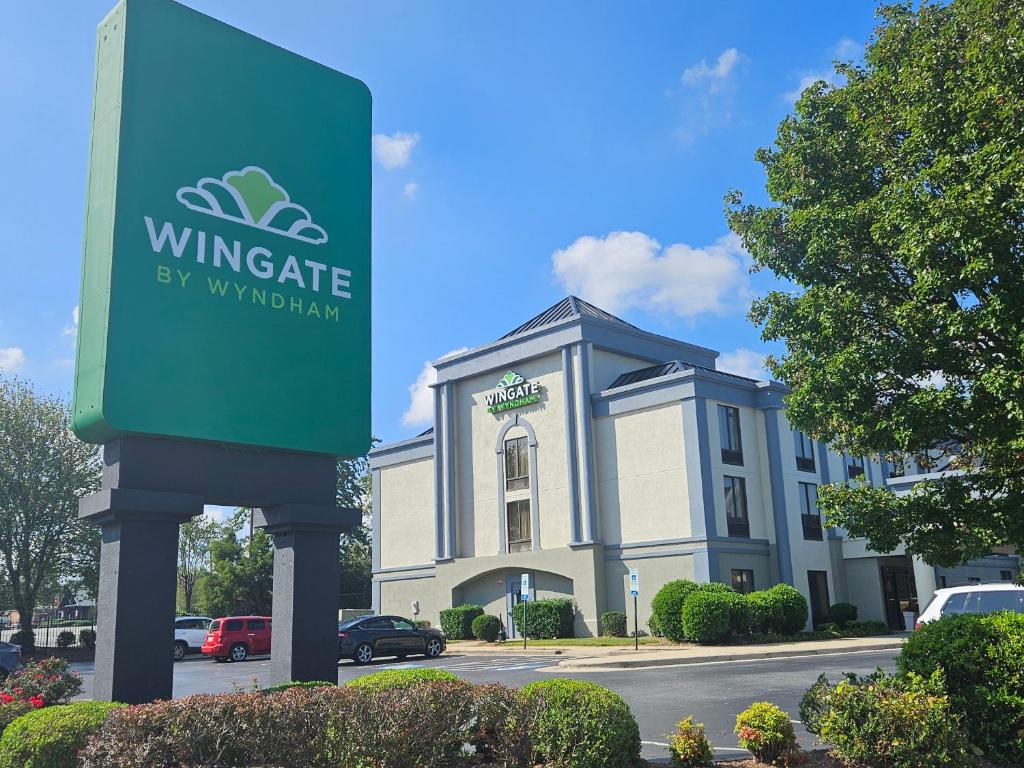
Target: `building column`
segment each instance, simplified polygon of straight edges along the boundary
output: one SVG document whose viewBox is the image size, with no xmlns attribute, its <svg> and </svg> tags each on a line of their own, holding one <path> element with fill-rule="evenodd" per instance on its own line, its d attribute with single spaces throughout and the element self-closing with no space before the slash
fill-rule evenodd
<svg viewBox="0 0 1024 768">
<path fill-rule="evenodd" d="M 911 555 L 918 602 L 920 613 L 932 601 L 937 587 L 937 583 L 935 567 L 928 564 L 920 557 L 916 555 Z"/>
<path fill-rule="evenodd" d="M 786 500 L 780 438 L 779 419 L 780 407 L 767 407 L 762 409 L 765 421 L 766 437 L 773 515 L 780 581 L 793 586 L 794 582 L 787 504 Z"/>
<path fill-rule="evenodd" d="M 570 524 L 570 546 L 581 542 L 580 499 L 578 473 L 578 460 L 575 399 L 572 346 L 564 346 L 562 350 L 562 367 L 565 417 L 566 453 L 568 480 L 568 501 Z"/>
<path fill-rule="evenodd" d="M 359 523 L 361 510 L 298 504 L 284 504 L 254 511 L 254 525 L 267 530 L 274 542 L 274 578 L 273 583 L 270 682 L 276 684 L 291 681 L 335 681 L 337 677 L 337 631 L 340 566 L 338 558 L 340 532 Z"/>
<path fill-rule="evenodd" d="M 693 552 L 694 576 L 696 581 L 717 581 L 720 577 L 717 565 L 717 557 L 710 552 L 711 540 L 717 536 L 717 526 L 715 508 L 715 494 L 711 462 L 707 400 L 703 397 L 693 397 L 682 401 L 683 420 L 684 458 L 688 489 L 691 536 L 708 540 L 706 548 Z"/>
<path fill-rule="evenodd" d="M 445 480 L 443 442 L 443 437 L 445 430 L 442 403 L 442 391 L 440 386 L 435 386 L 433 391 L 434 399 L 434 430 L 433 437 L 435 485 L 434 489 L 435 519 L 435 560 L 440 561 L 445 560 L 445 520 L 444 516 L 445 498 Z"/>
<path fill-rule="evenodd" d="M 454 429 L 454 388 L 451 382 L 445 382 L 443 393 L 443 399 L 445 426 L 443 437 L 445 484 L 444 502 L 445 554 L 445 559 L 453 559 L 456 555 L 456 516 L 457 518 L 455 478 Z"/>
<path fill-rule="evenodd" d="M 173 660 L 169 651 L 161 654 L 160 649 L 169 648 L 169 631 L 175 615 L 179 524 L 204 512 L 201 495 L 113 488 L 101 490 L 81 500 L 79 517 L 101 527 L 101 552 L 98 597 L 97 634 L 93 699 L 135 704 L 171 698 L 173 691 Z"/>
<path fill-rule="evenodd" d="M 590 380 L 589 343 L 583 342 L 578 344 L 580 367 L 579 376 L 575 383 L 579 429 L 583 452 L 581 464 L 583 541 L 581 543 L 587 544 L 596 542 L 598 538 L 597 509 L 594 487 L 595 477 L 592 431 L 592 405 L 590 397 Z"/>
<path fill-rule="evenodd" d="M 381 588 L 376 576 L 381 569 L 381 543 L 382 539 L 381 530 L 381 476 L 380 469 L 372 469 L 371 474 L 371 573 L 372 577 L 371 594 L 371 607 L 374 613 L 379 614 L 381 609 Z"/>
</svg>

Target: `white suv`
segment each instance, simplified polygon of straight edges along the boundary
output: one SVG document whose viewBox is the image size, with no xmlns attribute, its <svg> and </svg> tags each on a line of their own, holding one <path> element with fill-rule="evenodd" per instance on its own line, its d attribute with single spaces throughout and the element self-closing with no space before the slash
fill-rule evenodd
<svg viewBox="0 0 1024 768">
<path fill-rule="evenodd" d="M 173 657 L 175 661 L 181 661 L 188 652 L 199 652 L 204 642 L 212 619 L 208 617 L 194 616 L 182 616 L 175 619 L 174 630 L 174 636 Z"/>
<path fill-rule="evenodd" d="M 918 618 L 915 628 L 945 616 L 967 613 L 983 614 L 1004 610 L 1024 613 L 1024 586 L 1005 582 L 1001 583 L 973 584 L 936 590 L 934 597 Z"/>
</svg>

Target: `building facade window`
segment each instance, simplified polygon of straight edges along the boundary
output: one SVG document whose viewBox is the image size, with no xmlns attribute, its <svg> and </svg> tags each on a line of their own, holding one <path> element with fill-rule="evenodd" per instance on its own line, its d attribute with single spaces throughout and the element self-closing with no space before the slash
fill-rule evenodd
<svg viewBox="0 0 1024 768">
<path fill-rule="evenodd" d="M 527 435 L 506 440 L 504 444 L 505 468 L 505 475 L 506 489 L 510 491 L 529 489 L 529 448 Z"/>
<path fill-rule="evenodd" d="M 858 477 L 864 475 L 865 471 L 864 464 L 864 457 L 851 457 L 848 458 L 848 473 L 850 478 Z"/>
<path fill-rule="evenodd" d="M 810 606 L 813 626 L 816 628 L 822 620 L 827 618 L 830 610 L 830 601 L 828 585 L 828 576 L 826 571 L 812 571 L 807 571 L 810 597 Z"/>
<path fill-rule="evenodd" d="M 1000 581 L 1012 581 L 1012 572 L 1008 570 L 1000 570 Z"/>
<path fill-rule="evenodd" d="M 811 472 L 816 472 L 814 454 L 814 445 L 812 440 L 804 433 L 798 430 L 794 430 L 794 438 L 796 461 L 797 468 L 802 471 Z"/>
<path fill-rule="evenodd" d="M 527 499 L 507 502 L 506 507 L 508 552 L 512 553 L 530 550 L 532 545 L 531 526 L 530 501 Z"/>
<path fill-rule="evenodd" d="M 733 589 L 742 594 L 748 594 L 755 591 L 753 570 L 743 569 L 731 569 L 731 585 Z"/>
<path fill-rule="evenodd" d="M 750 538 L 750 533 L 744 477 L 724 476 L 724 485 L 725 505 L 728 528 L 728 536 Z"/>
<path fill-rule="evenodd" d="M 718 409 L 721 449 L 721 458 L 723 463 L 742 466 L 743 460 L 739 409 L 731 406 L 719 405 Z"/>
<path fill-rule="evenodd" d="M 804 540 L 823 540 L 821 515 L 817 505 L 817 486 L 812 483 L 799 482 L 799 489 L 802 527 Z"/>
</svg>

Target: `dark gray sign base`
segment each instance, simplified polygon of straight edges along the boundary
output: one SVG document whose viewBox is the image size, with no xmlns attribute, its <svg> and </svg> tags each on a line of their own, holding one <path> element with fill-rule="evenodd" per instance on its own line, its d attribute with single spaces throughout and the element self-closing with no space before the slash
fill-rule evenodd
<svg viewBox="0 0 1024 768">
<path fill-rule="evenodd" d="M 172 641 L 175 606 L 179 524 L 203 512 L 204 503 L 258 507 L 255 524 L 268 530 L 275 542 L 272 648 L 272 680 L 337 680 L 338 533 L 359 523 L 360 510 L 335 508 L 336 462 L 333 457 L 274 451 L 259 451 L 177 440 L 132 437 L 116 440 L 104 446 L 103 490 L 80 500 L 80 517 L 100 525 L 102 532 L 94 698 L 133 704 L 172 697 L 173 681 Z"/>
</svg>

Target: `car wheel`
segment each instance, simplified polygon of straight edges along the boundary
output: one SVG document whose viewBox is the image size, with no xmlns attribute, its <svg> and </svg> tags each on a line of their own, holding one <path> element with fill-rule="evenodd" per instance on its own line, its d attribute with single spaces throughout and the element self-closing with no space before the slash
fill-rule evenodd
<svg viewBox="0 0 1024 768">
<path fill-rule="evenodd" d="M 174 661 L 179 661 L 183 660 L 187 653 L 188 647 L 186 643 L 182 641 L 177 641 L 174 643 L 173 656 Z"/>
<path fill-rule="evenodd" d="M 367 664 L 373 659 L 373 647 L 368 643 L 361 643 L 356 647 L 353 657 L 354 661 L 358 664 L 363 665 Z"/>
<path fill-rule="evenodd" d="M 432 638 L 426 642 L 426 656 L 430 658 L 435 658 L 441 655 L 442 651 L 442 644 L 440 640 L 436 638 Z"/>
<path fill-rule="evenodd" d="M 237 643 L 231 647 L 230 654 L 230 658 L 232 662 L 244 662 L 248 655 L 248 651 L 246 645 L 242 643 Z"/>
</svg>

